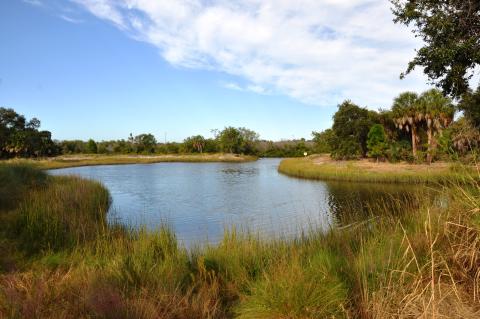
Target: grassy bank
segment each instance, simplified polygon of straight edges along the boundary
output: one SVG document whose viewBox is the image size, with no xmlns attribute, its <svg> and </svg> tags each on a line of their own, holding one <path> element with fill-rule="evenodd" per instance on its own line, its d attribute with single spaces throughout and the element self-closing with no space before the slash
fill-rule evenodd
<svg viewBox="0 0 480 319">
<path fill-rule="evenodd" d="M 436 163 L 429 165 L 423 164 L 393 163 L 376 163 L 368 160 L 352 161 L 335 161 L 330 159 L 328 155 L 314 155 L 306 158 L 298 158 L 286 159 L 281 162 L 278 169 L 282 173 L 291 176 L 309 179 L 360 182 L 391 183 L 436 183 L 467 182 L 474 176 L 478 176 L 477 170 L 472 167 L 469 168 L 458 164 L 448 163 Z"/>
<path fill-rule="evenodd" d="M 385 214 L 380 218 L 373 218 L 325 233 L 312 231 L 297 239 L 264 241 L 253 235 L 227 231 L 220 245 L 188 251 L 179 246 L 173 232 L 165 227 L 153 232 L 131 230 L 106 224 L 105 215 L 108 204 L 108 192 L 98 183 L 71 177 L 49 177 L 35 168 L 22 166 L 0 166 L 0 248 L 9 252 L 0 254 L 0 318 L 390 318 L 461 318 L 477 318 L 480 314 L 480 269 L 480 194 L 477 185 L 452 186 L 442 191 L 450 206 L 413 205 L 401 218 Z"/>
<path fill-rule="evenodd" d="M 6 161 L 11 164 L 29 164 L 44 169 L 56 169 L 60 168 L 84 166 L 101 165 L 141 164 L 147 164 L 165 162 L 229 162 L 238 163 L 251 161 L 255 161 L 257 158 L 253 156 L 243 155 L 217 153 L 219 154 L 198 154 L 176 155 L 89 155 L 68 155 L 49 158 L 44 158 L 36 160 L 28 159 L 15 159 Z"/>
</svg>

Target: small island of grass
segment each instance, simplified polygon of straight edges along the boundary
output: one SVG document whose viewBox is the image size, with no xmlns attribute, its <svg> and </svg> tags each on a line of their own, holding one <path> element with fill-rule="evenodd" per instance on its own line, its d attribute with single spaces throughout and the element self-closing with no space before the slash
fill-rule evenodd
<svg viewBox="0 0 480 319">
<path fill-rule="evenodd" d="M 57 169 L 61 168 L 85 166 L 102 165 L 140 164 L 148 164 L 164 162 L 194 162 L 198 163 L 213 162 L 227 162 L 238 163 L 252 161 L 258 159 L 254 156 L 223 153 L 216 153 L 214 154 L 186 154 L 146 155 L 127 155 L 123 154 L 111 155 L 96 155 L 90 154 L 68 155 L 38 159 L 13 159 L 6 162 L 21 164 L 29 164 L 42 169 Z"/>
</svg>

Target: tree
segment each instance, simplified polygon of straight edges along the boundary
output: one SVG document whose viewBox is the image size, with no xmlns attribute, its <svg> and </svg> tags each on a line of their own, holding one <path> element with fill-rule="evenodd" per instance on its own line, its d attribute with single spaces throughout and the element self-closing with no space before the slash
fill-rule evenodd
<svg viewBox="0 0 480 319">
<path fill-rule="evenodd" d="M 315 147 L 315 152 L 320 153 L 330 153 L 331 151 L 330 142 L 333 137 L 333 133 L 332 129 L 327 129 L 327 130 L 319 132 L 315 132 L 315 131 L 312 132 L 313 140 Z"/>
<path fill-rule="evenodd" d="M 411 134 L 411 140 L 413 157 L 417 159 L 417 145 L 419 141 L 418 131 L 418 127 L 419 123 L 423 120 L 423 114 L 421 111 L 418 95 L 414 92 L 404 92 L 395 98 L 393 104 L 392 109 L 392 113 L 395 123 L 396 127 L 400 129 L 400 130 L 404 129 Z"/>
<path fill-rule="evenodd" d="M 238 128 L 241 136 L 241 152 L 245 154 L 255 154 L 257 150 L 256 151 L 258 141 L 259 139 L 259 134 L 256 132 L 252 130 L 242 127 Z"/>
<path fill-rule="evenodd" d="M 338 111 L 335 113 L 333 118 L 334 122 L 332 127 L 333 135 L 332 139 L 330 139 L 331 154 L 333 158 L 342 159 L 358 158 L 366 155 L 367 151 L 367 136 L 371 126 L 374 124 L 374 114 L 366 109 L 358 106 L 347 100 L 338 106 Z"/>
<path fill-rule="evenodd" d="M 463 117 L 453 123 L 450 127 L 452 138 L 452 142 L 453 146 L 456 150 L 462 154 L 465 154 L 469 151 L 477 150 L 480 146 L 480 131 L 474 127 L 468 118 Z"/>
<path fill-rule="evenodd" d="M 0 157 L 22 156 L 24 157 L 37 156 L 54 155 L 59 151 L 51 139 L 51 133 L 48 131 L 39 131 L 41 123 L 37 118 L 32 118 L 28 123 L 24 116 L 19 114 L 10 108 L 6 108 L 0 107 Z"/>
<path fill-rule="evenodd" d="M 460 97 L 469 90 L 469 80 L 473 75 L 473 69 L 480 64 L 480 1 L 473 0 L 391 0 L 395 17 L 394 21 L 408 26 L 413 25 L 413 31 L 416 36 L 422 38 L 425 44 L 417 53 L 416 57 L 408 64 L 406 74 L 410 73 L 417 66 L 423 67 L 424 72 L 430 80 L 442 88 L 445 94 Z M 401 77 L 406 76 L 402 73 Z"/>
<path fill-rule="evenodd" d="M 387 142 L 385 131 L 383 125 L 379 124 L 374 124 L 370 129 L 368 134 L 367 145 L 369 151 L 368 155 L 377 159 L 377 163 L 379 158 L 383 158 L 386 154 L 386 151 L 388 147 Z"/>
<path fill-rule="evenodd" d="M 155 151 L 155 147 L 157 143 L 156 139 L 155 139 L 154 135 L 150 134 L 141 134 L 134 137 L 134 144 L 136 145 L 137 149 L 137 153 L 145 152 L 150 153 L 154 153 Z"/>
<path fill-rule="evenodd" d="M 480 85 L 474 93 L 470 90 L 462 96 L 462 98 L 458 106 L 460 110 L 463 111 L 465 116 L 471 124 L 478 129 L 480 129 Z"/>
<path fill-rule="evenodd" d="M 92 153 L 94 154 L 98 152 L 97 144 L 93 139 L 89 139 L 87 143 L 87 151 L 88 153 Z"/>
<path fill-rule="evenodd" d="M 204 137 L 200 135 L 195 135 L 197 136 L 192 136 L 185 139 L 183 143 L 184 147 L 187 152 L 197 152 L 202 153 L 205 147 L 206 142 Z"/>
<path fill-rule="evenodd" d="M 218 133 L 217 138 L 219 142 L 220 147 L 222 151 L 232 153 L 237 153 L 237 154 L 241 152 L 241 146 L 243 142 L 243 138 L 241 132 L 237 128 L 231 127 L 227 127 Z"/>
<path fill-rule="evenodd" d="M 432 89 L 422 93 L 419 99 L 419 106 L 421 110 L 421 113 L 427 128 L 428 149 L 427 156 L 427 163 L 431 163 L 437 147 L 436 136 L 441 133 L 443 129 L 447 128 L 448 126 L 453 120 L 455 109 L 450 98 L 444 97 L 440 91 L 436 89 Z"/>
</svg>

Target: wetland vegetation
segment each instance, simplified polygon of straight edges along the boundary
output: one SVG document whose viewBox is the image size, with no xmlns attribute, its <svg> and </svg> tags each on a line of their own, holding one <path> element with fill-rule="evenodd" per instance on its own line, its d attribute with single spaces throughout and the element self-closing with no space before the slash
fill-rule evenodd
<svg viewBox="0 0 480 319">
<path fill-rule="evenodd" d="M 98 183 L 75 177 L 50 176 L 34 167 L 22 165 L 1 165 L 0 172 L 2 181 L 8 180 L 8 186 L 0 189 L 2 195 L 0 241 L 3 253 L 0 257 L 0 315 L 10 318 L 38 317 L 45 318 L 71 318 L 90 317 L 113 318 L 259 318 L 288 318 L 355 317 L 370 318 L 436 316 L 475 318 L 479 315 L 477 306 L 479 265 L 478 245 L 480 233 L 477 215 L 480 208 L 478 187 L 473 180 L 469 187 L 452 184 L 436 190 L 448 200 L 448 205 L 435 205 L 420 194 L 406 201 L 409 207 L 400 217 L 380 202 L 370 208 L 370 215 L 359 219 L 351 214 L 344 217 L 345 226 L 324 232 L 312 230 L 294 238 L 259 238 L 256 234 L 227 229 L 218 245 L 198 247 L 188 250 L 178 243 L 175 233 L 165 225 L 152 232 L 108 223 L 106 217 L 109 201 L 108 191 Z"/>
</svg>

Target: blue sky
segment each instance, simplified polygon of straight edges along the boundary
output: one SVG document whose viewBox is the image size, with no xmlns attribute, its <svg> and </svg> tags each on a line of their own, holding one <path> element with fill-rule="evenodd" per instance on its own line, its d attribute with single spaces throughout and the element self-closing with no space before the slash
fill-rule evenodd
<svg viewBox="0 0 480 319">
<path fill-rule="evenodd" d="M 193 134 L 211 135 L 209 130 L 226 126 L 244 126 L 260 133 L 261 138 L 276 140 L 304 137 L 308 139 L 312 130 L 321 130 L 329 127 L 337 104 L 348 97 L 358 104 L 374 109 L 389 107 L 392 98 L 403 90 L 411 89 L 419 91 L 425 88 L 425 80 L 417 72 L 402 82 L 397 78 L 419 44 L 407 30 L 393 24 L 385 0 L 329 0 L 307 1 L 303 5 L 297 1 L 230 1 L 78 0 L 64 1 L 30 0 L 0 1 L 0 105 L 12 108 L 28 117 L 38 117 L 42 122 L 42 128 L 52 131 L 54 139 L 112 139 L 127 138 L 128 134 L 152 133 L 162 141 L 166 132 L 168 141 L 180 141 Z"/>
</svg>

